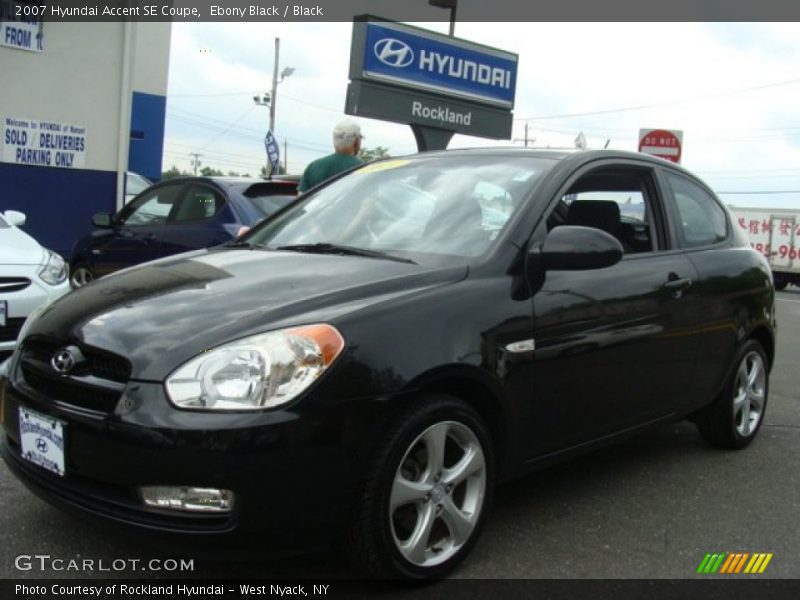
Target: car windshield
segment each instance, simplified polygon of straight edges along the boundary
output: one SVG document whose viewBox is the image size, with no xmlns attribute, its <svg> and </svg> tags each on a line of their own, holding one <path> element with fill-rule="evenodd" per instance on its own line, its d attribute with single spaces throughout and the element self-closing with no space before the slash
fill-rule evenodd
<svg viewBox="0 0 800 600">
<path fill-rule="evenodd" d="M 272 249 L 346 248 L 363 250 L 422 262 L 430 261 L 441 262 L 448 257 L 470 258 L 482 255 L 489 250 L 536 180 L 555 163 L 550 159 L 514 156 L 506 154 L 466 156 L 460 154 L 451 156 L 419 157 L 378 162 L 368 165 L 301 199 L 292 207 L 255 229 L 242 241 Z"/>
</svg>

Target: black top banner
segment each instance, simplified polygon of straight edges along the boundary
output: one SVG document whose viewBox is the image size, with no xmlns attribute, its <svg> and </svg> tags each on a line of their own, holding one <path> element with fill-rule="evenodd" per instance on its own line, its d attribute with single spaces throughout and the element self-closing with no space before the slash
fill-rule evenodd
<svg viewBox="0 0 800 600">
<path fill-rule="evenodd" d="M 153 0 L 105 0 L 2 0 L 0 20 L 30 18 L 52 21 L 224 22 L 251 21 L 278 22 L 350 22 L 355 15 L 365 13 L 378 14 L 387 19 L 409 22 L 433 22 L 450 20 L 450 10 L 434 7 L 426 0 Z M 747 21 L 800 21 L 800 3 L 795 0 L 644 0 L 491 0 L 458 0 L 456 20 L 462 22 L 500 22 L 511 21 L 552 22 L 558 21 L 575 22 L 714 21 L 718 22 Z"/>
</svg>

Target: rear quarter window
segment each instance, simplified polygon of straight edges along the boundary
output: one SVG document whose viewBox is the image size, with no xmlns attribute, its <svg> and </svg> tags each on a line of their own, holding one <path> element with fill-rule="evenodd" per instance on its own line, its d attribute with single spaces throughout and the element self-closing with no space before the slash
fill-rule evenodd
<svg viewBox="0 0 800 600">
<path fill-rule="evenodd" d="M 678 235 L 683 247 L 691 248 L 712 245 L 726 240 L 728 236 L 727 218 L 724 210 L 714 198 L 700 186 L 679 175 L 667 173 L 666 178 L 672 191 L 676 210 Z"/>
</svg>

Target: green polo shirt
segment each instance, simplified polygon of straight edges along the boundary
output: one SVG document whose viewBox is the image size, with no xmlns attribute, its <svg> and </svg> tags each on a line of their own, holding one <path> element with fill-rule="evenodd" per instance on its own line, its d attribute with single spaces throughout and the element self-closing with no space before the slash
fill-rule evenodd
<svg viewBox="0 0 800 600">
<path fill-rule="evenodd" d="M 360 164 L 364 162 L 361 158 L 352 155 L 339 153 L 334 153 L 311 162 L 306 168 L 298 186 L 298 191 L 303 192 L 332 177 L 343 171 Z"/>
</svg>

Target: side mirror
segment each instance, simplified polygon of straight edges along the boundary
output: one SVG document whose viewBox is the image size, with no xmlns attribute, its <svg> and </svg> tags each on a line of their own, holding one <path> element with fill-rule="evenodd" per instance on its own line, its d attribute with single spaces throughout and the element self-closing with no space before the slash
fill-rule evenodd
<svg viewBox="0 0 800 600">
<path fill-rule="evenodd" d="M 8 210 L 3 213 L 5 217 L 9 224 L 13 226 L 20 227 L 24 226 L 26 222 L 26 215 L 21 212 L 12 210 Z"/>
<path fill-rule="evenodd" d="M 621 244 L 617 239 L 602 230 L 590 227 L 574 226 L 559 226 L 550 231 L 539 254 L 539 262 L 545 270 L 566 270 L 571 271 L 600 269 L 614 265 L 621 260 L 623 252 Z"/>
<path fill-rule="evenodd" d="M 92 223 L 95 227 L 102 228 L 111 228 L 113 225 L 113 219 L 111 214 L 107 213 L 96 213 L 92 218 Z"/>
</svg>

